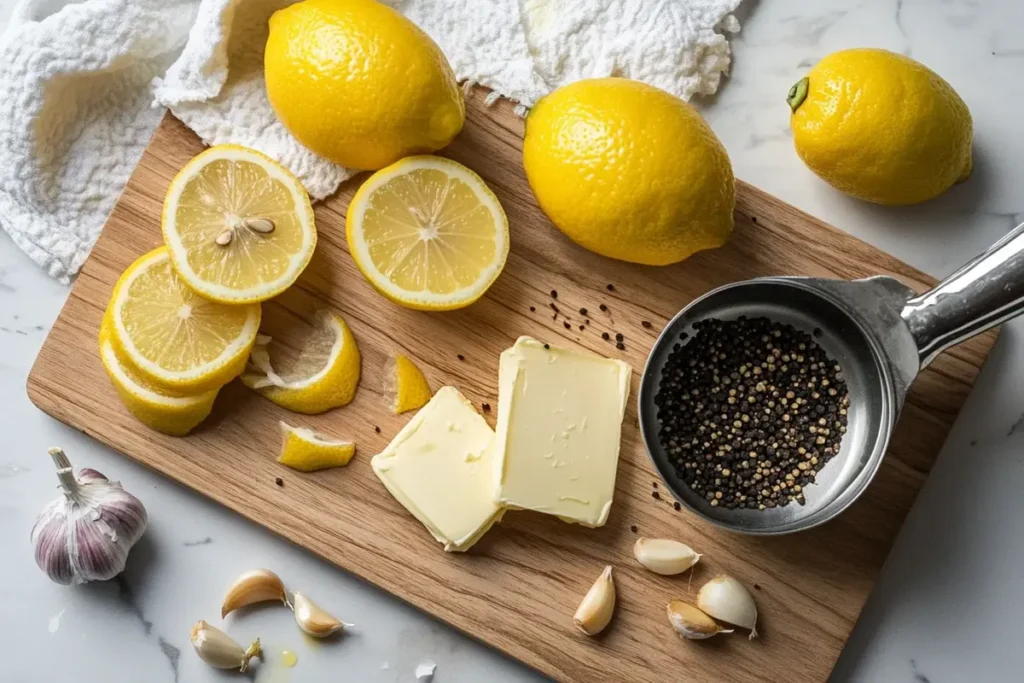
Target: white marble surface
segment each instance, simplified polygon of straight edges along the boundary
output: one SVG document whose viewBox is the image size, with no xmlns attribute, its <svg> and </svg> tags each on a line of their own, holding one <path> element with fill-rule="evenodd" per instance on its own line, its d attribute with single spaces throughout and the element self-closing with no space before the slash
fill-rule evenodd
<svg viewBox="0 0 1024 683">
<path fill-rule="evenodd" d="M 0 240 L 0 545 L 0 681 L 196 682 L 222 680 L 195 657 L 188 643 L 188 626 L 198 618 L 213 618 L 226 583 L 239 571 L 254 566 L 277 567 L 290 584 L 304 588 L 359 629 L 343 643 L 320 647 L 300 639 L 287 619 L 269 609 L 255 612 L 231 627 L 238 638 L 260 634 L 273 656 L 286 647 L 299 653 L 298 667 L 287 670 L 272 661 L 255 676 L 256 682 L 317 681 L 412 681 L 415 664 L 428 657 L 438 662 L 437 683 L 539 680 L 535 674 L 179 486 L 144 469 L 41 414 L 26 400 L 24 382 L 34 357 L 68 292 L 47 278 L 5 238 Z M 1024 219 L 1024 134 L 1019 123 L 1024 97 L 1024 3 L 1015 0 L 747 0 L 741 12 L 744 28 L 735 41 L 735 69 L 719 96 L 700 105 L 732 155 L 737 175 L 933 274 L 943 276 Z M 1024 588 L 1018 579 L 1024 562 L 1024 495 L 1024 323 L 1007 326 L 901 534 L 880 581 L 833 675 L 833 681 L 931 683 L 1022 680 L 1024 649 L 1017 645 Z M 789 87 L 818 57 L 850 46 L 881 46 L 910 54 L 945 76 L 969 103 L 976 126 L 976 164 L 972 180 L 924 206 L 882 210 L 837 195 L 802 166 L 792 148 L 784 96 Z M 91 466 L 122 480 L 148 507 L 152 524 L 121 580 L 69 590 L 50 584 L 34 565 L 27 535 L 37 512 L 54 493 L 54 472 L 42 453 L 55 442 L 65 446 L 78 466 Z M 0 21 L 10 15 L 12 0 L 0 0 Z"/>
</svg>

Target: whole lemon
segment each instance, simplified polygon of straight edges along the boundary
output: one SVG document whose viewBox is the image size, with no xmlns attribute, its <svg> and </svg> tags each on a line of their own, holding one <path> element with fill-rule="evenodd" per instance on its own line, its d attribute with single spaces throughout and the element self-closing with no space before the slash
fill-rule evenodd
<svg viewBox="0 0 1024 683">
<path fill-rule="evenodd" d="M 268 98 L 280 121 L 304 146 L 341 165 L 359 169 L 379 169 L 409 155 L 436 151 L 449 143 L 462 128 L 465 112 L 463 97 L 451 68 L 439 47 L 420 29 L 395 10 L 374 0 L 305 0 L 275 12 L 269 22 L 270 30 L 265 52 L 265 75 Z"/>
<path fill-rule="evenodd" d="M 870 202 L 888 205 L 914 204 L 933 198 L 970 175 L 972 164 L 972 118 L 965 103 L 945 80 L 913 59 L 881 49 L 851 49 L 834 53 L 821 60 L 791 91 L 787 99 L 792 109 L 791 124 L 797 153 L 813 172 L 840 191 Z"/>
<path fill-rule="evenodd" d="M 649 265 L 664 265 L 681 261 L 698 251 L 723 245 L 733 228 L 735 182 L 728 154 L 707 124 L 691 105 L 658 88 L 628 79 L 602 78 L 572 82 L 538 101 L 527 118 L 523 152 L 526 175 L 542 210 L 563 233 L 585 248 L 608 257 Z"/>
</svg>

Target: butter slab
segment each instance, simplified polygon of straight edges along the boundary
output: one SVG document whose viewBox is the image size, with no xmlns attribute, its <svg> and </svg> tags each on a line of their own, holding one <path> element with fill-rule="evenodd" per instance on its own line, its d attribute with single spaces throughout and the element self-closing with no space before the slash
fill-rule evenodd
<svg viewBox="0 0 1024 683">
<path fill-rule="evenodd" d="M 500 356 L 498 416 L 494 454 L 494 487 L 496 504 L 514 509 L 527 509 L 554 515 L 566 521 L 597 528 L 605 524 L 613 500 L 623 417 L 628 399 L 631 369 L 627 363 L 573 350 L 549 347 L 530 337 L 522 337 Z"/>
<path fill-rule="evenodd" d="M 483 418 L 455 387 L 446 386 L 440 389 L 396 436 L 383 452 L 374 456 L 371 461 L 374 472 L 391 494 L 430 531 L 447 552 L 467 551 L 502 515 L 503 509 L 494 502 L 492 483 L 494 432 Z"/>
</svg>

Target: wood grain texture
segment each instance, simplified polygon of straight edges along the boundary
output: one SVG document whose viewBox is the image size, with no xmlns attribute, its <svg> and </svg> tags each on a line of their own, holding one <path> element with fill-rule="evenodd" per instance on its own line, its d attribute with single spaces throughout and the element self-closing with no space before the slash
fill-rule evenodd
<svg viewBox="0 0 1024 683">
<path fill-rule="evenodd" d="M 739 182 L 735 235 L 727 246 L 665 269 L 642 267 L 601 258 L 576 246 L 551 227 L 535 204 L 520 165 L 522 124 L 503 103 L 488 109 L 474 96 L 465 130 L 445 153 L 477 171 L 495 191 L 508 213 L 513 243 L 506 270 L 486 297 L 464 311 L 442 314 L 409 311 L 386 302 L 363 280 L 346 252 L 343 217 L 359 177 L 316 208 L 321 246 L 296 290 L 265 307 L 268 324 L 305 315 L 317 303 L 341 312 L 350 325 L 363 353 L 363 381 L 353 404 L 316 418 L 297 418 L 235 383 L 224 389 L 208 422 L 186 439 L 167 438 L 143 428 L 121 407 L 97 360 L 95 339 L 102 311 L 117 277 L 136 257 L 159 243 L 159 213 L 169 179 L 202 147 L 198 139 L 172 117 L 162 124 L 137 168 L 37 359 L 28 382 L 30 398 L 44 411 L 558 680 L 570 681 L 825 681 L 851 630 L 885 557 L 995 338 L 990 333 L 941 356 L 914 384 L 889 453 L 874 482 L 857 504 L 831 524 L 785 538 L 748 538 L 725 533 L 651 496 L 656 475 L 639 439 L 634 400 L 625 419 L 615 502 L 607 526 L 593 531 L 535 513 L 511 512 L 467 554 L 445 554 L 425 530 L 389 495 L 373 475 L 369 462 L 409 418 L 390 415 L 381 394 L 381 369 L 389 353 L 404 352 L 418 361 L 434 387 L 452 383 L 476 403 L 496 405 L 498 354 L 522 334 L 625 359 L 634 365 L 634 397 L 644 359 L 659 330 L 682 306 L 715 286 L 756 276 L 786 274 L 855 278 L 880 273 L 892 275 L 921 291 L 933 282 L 916 270 L 750 186 Z M 704 579 L 726 571 L 756 589 L 762 638 L 720 637 L 706 643 L 682 642 L 667 625 L 664 606 L 672 598 L 692 599 Z M 356 440 L 359 454 L 349 467 L 305 476 L 276 464 L 281 418 Z M 633 524 L 645 536 L 680 538 L 705 554 L 693 580 L 653 576 L 632 559 Z M 575 632 L 570 616 L 604 564 L 614 564 L 619 600 L 616 618 L 605 634 L 592 640 Z M 619 352 L 600 333 L 624 333 L 626 350 Z M 552 289 L 569 321 L 550 308 Z M 589 326 L 577 311 L 588 308 Z"/>
</svg>

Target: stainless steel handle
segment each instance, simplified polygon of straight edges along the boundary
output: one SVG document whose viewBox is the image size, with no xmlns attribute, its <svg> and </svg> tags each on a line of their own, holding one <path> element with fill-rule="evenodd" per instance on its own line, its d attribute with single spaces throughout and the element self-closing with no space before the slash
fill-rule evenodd
<svg viewBox="0 0 1024 683">
<path fill-rule="evenodd" d="M 1024 312 L 1024 222 L 982 254 L 966 264 L 931 290 L 907 301 L 901 313 L 918 347 L 921 368 L 925 367 L 942 351 Z"/>
</svg>

